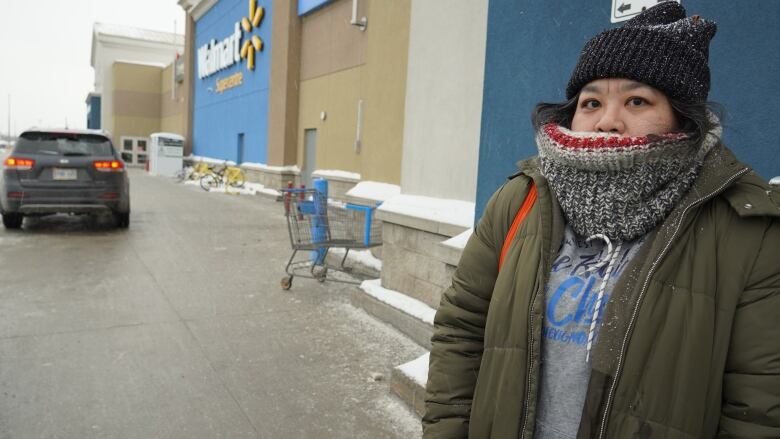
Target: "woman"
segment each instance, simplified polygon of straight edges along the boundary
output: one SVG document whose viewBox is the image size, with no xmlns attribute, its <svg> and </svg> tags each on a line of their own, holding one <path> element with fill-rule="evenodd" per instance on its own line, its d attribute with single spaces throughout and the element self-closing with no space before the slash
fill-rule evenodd
<svg viewBox="0 0 780 439">
<path fill-rule="evenodd" d="M 534 114 L 539 156 L 519 163 L 522 170 L 493 195 L 462 256 L 450 289 L 443 295 L 435 320 L 423 427 L 425 438 L 645 438 L 780 437 L 780 196 L 720 143 L 721 125 L 705 104 L 709 88 L 708 45 L 716 30 L 715 23 L 687 14 L 677 2 L 665 2 L 645 11 L 619 28 L 604 31 L 586 44 L 567 88 L 567 103 L 538 105 Z M 515 235 L 504 245 L 514 219 L 523 218 Z M 524 218 L 517 214 L 531 207 Z"/>
</svg>

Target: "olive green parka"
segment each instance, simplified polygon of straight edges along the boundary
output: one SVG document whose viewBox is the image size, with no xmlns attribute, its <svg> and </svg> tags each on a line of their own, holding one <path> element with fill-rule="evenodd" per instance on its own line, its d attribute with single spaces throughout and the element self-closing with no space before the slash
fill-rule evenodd
<svg viewBox="0 0 780 439">
<path fill-rule="evenodd" d="M 593 353 L 592 368 L 578 438 L 780 438 L 780 192 L 773 190 L 747 166 L 738 162 L 727 148 L 719 146 L 708 156 L 696 182 L 665 221 L 652 232 L 617 282 L 606 308 L 602 326 Z M 435 318 L 423 426 L 425 438 L 532 438 L 534 430 L 540 369 L 540 352 L 545 286 L 563 237 L 564 217 L 552 192 L 538 169 L 538 157 L 520 162 L 521 173 L 494 194 L 463 253 L 451 286 L 443 295 Z M 533 180 L 539 196 L 512 243 L 499 274 L 498 259 L 505 236 Z"/>
</svg>

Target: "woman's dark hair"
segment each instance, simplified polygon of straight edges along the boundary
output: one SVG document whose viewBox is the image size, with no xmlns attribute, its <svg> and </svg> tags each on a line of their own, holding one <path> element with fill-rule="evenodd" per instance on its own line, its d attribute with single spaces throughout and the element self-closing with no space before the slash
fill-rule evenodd
<svg viewBox="0 0 780 439">
<path fill-rule="evenodd" d="M 723 124 L 724 112 L 722 106 L 714 102 L 692 103 L 686 103 L 668 97 L 679 127 L 679 131 L 693 133 L 693 139 L 697 140 L 702 139 L 707 132 L 714 128 L 714 123 L 708 118 L 708 112 L 713 112 Z M 571 130 L 572 120 L 576 110 L 579 98 L 579 93 L 572 98 L 562 103 L 538 103 L 531 114 L 532 126 L 537 130 L 542 126 L 548 123 L 555 123 Z"/>
</svg>

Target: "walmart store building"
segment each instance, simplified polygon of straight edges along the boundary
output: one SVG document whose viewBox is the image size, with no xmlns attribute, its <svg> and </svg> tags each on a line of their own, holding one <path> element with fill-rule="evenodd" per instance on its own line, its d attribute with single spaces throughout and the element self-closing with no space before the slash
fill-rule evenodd
<svg viewBox="0 0 780 439">
<path fill-rule="evenodd" d="M 194 81 L 193 92 L 192 148 L 195 155 L 231 160 L 238 163 L 247 162 L 268 163 L 268 116 L 271 32 L 272 20 L 271 1 L 257 0 L 222 0 L 215 3 L 194 23 L 193 72 Z"/>
</svg>

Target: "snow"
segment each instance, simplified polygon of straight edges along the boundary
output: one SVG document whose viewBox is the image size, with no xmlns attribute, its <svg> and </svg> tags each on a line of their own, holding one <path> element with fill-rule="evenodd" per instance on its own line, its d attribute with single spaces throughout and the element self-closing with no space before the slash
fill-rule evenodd
<svg viewBox="0 0 780 439">
<path fill-rule="evenodd" d="M 191 155 L 185 158 L 192 160 L 194 162 L 204 162 L 212 164 L 227 164 L 233 166 L 237 164 L 232 161 L 225 161 L 225 160 L 202 156 Z"/>
<path fill-rule="evenodd" d="M 780 176 L 779 176 L 772 178 L 769 182 L 770 185 L 780 186 Z"/>
<path fill-rule="evenodd" d="M 428 352 L 418 358 L 397 367 L 403 374 L 413 379 L 418 384 L 423 387 L 425 387 L 427 383 L 429 361 L 430 353 Z"/>
<path fill-rule="evenodd" d="M 114 61 L 116 63 L 136 65 L 142 66 L 153 67 L 164 69 L 167 66 L 163 63 L 147 62 L 128 60 L 120 59 L 118 59 Z"/>
<path fill-rule="evenodd" d="M 299 174 L 300 170 L 297 165 L 281 166 L 272 166 L 260 163 L 244 162 L 240 165 L 245 168 L 250 169 L 264 171 L 268 171 L 277 173 L 288 172 Z"/>
<path fill-rule="evenodd" d="M 377 271 L 382 271 L 382 261 L 373 256 L 370 250 L 366 250 L 350 249 L 347 259 L 347 265 L 350 262 L 364 266 Z M 328 251 L 342 258 L 346 250 L 343 248 L 333 247 Z"/>
<path fill-rule="evenodd" d="M 184 35 L 158 31 L 115 24 L 101 23 L 95 23 L 92 31 L 96 34 L 116 36 L 134 39 L 179 45 L 184 46 Z"/>
<path fill-rule="evenodd" d="M 401 190 L 400 186 L 396 185 L 371 181 L 362 181 L 347 192 L 347 195 L 353 197 L 374 200 L 383 202 L 391 198 L 400 194 Z"/>
<path fill-rule="evenodd" d="M 411 316 L 419 319 L 426 323 L 432 325 L 436 311 L 432 308 L 420 301 L 398 292 L 381 287 L 381 279 L 367 280 L 362 283 L 360 287 L 366 293 L 380 301 L 389 305 Z"/>
<path fill-rule="evenodd" d="M 232 188 L 226 189 L 226 187 L 221 185 L 219 187 L 213 188 L 208 191 L 210 193 L 227 193 L 233 195 L 256 195 L 259 193 L 263 193 L 277 197 L 281 195 L 279 191 L 267 188 L 264 185 L 257 183 L 246 182 L 242 188 Z M 186 180 L 184 183 L 188 185 L 194 185 L 200 187 L 200 180 Z"/>
<path fill-rule="evenodd" d="M 361 179 L 361 175 L 357 173 L 350 172 L 341 170 L 315 170 L 312 174 L 313 177 L 336 178 L 358 181 Z"/>
<path fill-rule="evenodd" d="M 442 245 L 457 249 L 462 250 L 464 249 L 469 239 L 473 233 L 473 228 L 469 228 L 469 229 L 456 236 L 442 242 Z"/>
<path fill-rule="evenodd" d="M 473 223 L 475 210 L 475 203 L 466 201 L 400 194 L 387 200 L 377 209 L 379 210 L 438 222 L 448 224 L 469 228 L 473 227 Z"/>
</svg>

